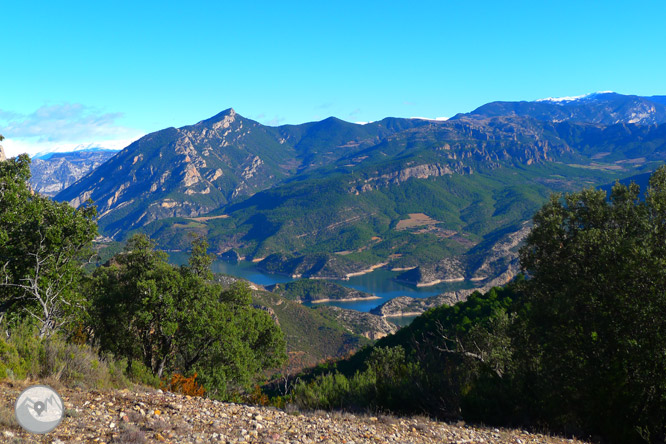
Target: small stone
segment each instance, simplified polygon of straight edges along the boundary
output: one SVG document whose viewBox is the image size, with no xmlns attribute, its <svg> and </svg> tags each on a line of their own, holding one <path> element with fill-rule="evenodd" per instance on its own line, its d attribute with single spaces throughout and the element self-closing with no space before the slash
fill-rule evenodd
<svg viewBox="0 0 666 444">
<path fill-rule="evenodd" d="M 156 433 L 155 435 L 155 439 L 157 439 L 159 441 L 166 441 L 166 440 L 160 433 Z"/>
<path fill-rule="evenodd" d="M 161 411 L 159 410 L 155 410 L 154 413 L 154 415 L 158 416 L 161 415 Z"/>
<path fill-rule="evenodd" d="M 8 438 L 10 438 L 14 437 L 14 433 L 10 431 L 5 431 L 3 432 L 3 436 L 4 436 Z"/>
</svg>

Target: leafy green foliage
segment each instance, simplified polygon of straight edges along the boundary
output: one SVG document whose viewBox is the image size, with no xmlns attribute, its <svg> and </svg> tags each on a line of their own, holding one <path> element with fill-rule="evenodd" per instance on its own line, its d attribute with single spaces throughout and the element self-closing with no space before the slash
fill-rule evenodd
<svg viewBox="0 0 666 444">
<path fill-rule="evenodd" d="M 40 337 L 49 336 L 81 315 L 85 300 L 79 289 L 83 269 L 81 262 L 97 232 L 95 221 L 96 211 L 94 207 L 85 205 L 76 210 L 65 203 L 54 202 L 47 198 L 33 193 L 28 184 L 30 159 L 26 154 L 0 163 L 0 274 L 0 320 L 7 313 L 13 317 L 32 317 L 40 323 Z"/>
<path fill-rule="evenodd" d="M 530 314 L 524 321 L 526 362 L 523 371 L 531 376 L 533 389 L 542 393 L 535 402 L 535 410 L 553 426 L 570 430 L 581 430 L 606 436 L 618 442 L 661 441 L 666 434 L 666 266 L 666 168 L 662 167 L 653 174 L 644 200 L 639 200 L 639 185 L 614 185 L 608 199 L 603 191 L 587 190 L 560 198 L 556 195 L 534 216 L 535 226 L 521 254 L 521 261 L 531 277 L 526 284 Z M 546 391 L 546 384 L 559 389 Z"/>
<path fill-rule="evenodd" d="M 97 270 L 91 285 L 94 293 L 92 325 L 101 348 L 145 365 L 156 377 L 175 372 L 184 374 L 199 373 L 199 379 L 211 395 L 224 398 L 249 387 L 262 370 L 279 365 L 285 357 L 285 347 L 281 332 L 267 313 L 252 307 L 250 291 L 245 284 L 237 284 L 224 292 L 219 285 L 209 281 L 212 276 L 209 269 L 211 258 L 206 254 L 207 243 L 201 239 L 195 241 L 189 264 L 178 268 L 166 263 L 166 253 L 154 250 L 154 244 L 144 236 L 137 235 L 129 240 L 124 253 L 117 255 L 110 264 Z"/>
</svg>

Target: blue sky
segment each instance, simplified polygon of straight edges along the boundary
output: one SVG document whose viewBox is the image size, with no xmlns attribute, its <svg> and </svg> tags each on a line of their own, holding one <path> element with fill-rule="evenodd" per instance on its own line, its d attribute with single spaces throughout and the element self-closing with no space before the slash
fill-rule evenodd
<svg viewBox="0 0 666 444">
<path fill-rule="evenodd" d="M 8 155 L 84 144 L 121 147 L 143 134 L 171 126 L 190 125 L 232 106 L 241 115 L 272 125 L 320 120 L 331 115 L 353 122 L 376 120 L 385 117 L 448 117 L 495 100 L 532 100 L 545 97 L 572 96 L 603 90 L 642 95 L 666 94 L 666 4 L 662 1 L 443 1 L 229 2 L 219 1 L 179 2 L 89 2 L 3 2 L 0 81 L 0 129 Z"/>
</svg>

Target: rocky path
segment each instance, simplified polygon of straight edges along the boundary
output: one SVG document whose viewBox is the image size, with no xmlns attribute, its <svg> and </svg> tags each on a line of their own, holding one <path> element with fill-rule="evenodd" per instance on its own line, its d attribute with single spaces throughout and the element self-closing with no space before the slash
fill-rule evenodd
<svg viewBox="0 0 666 444">
<path fill-rule="evenodd" d="M 18 426 L 12 416 L 14 402 L 26 384 L 11 382 L 0 382 L 0 443 L 58 443 L 75 442 L 98 443 L 140 443 L 155 442 L 178 443 L 305 443 L 357 444 L 366 443 L 511 443 L 519 444 L 536 443 L 577 443 L 581 441 L 531 434 L 524 431 L 474 427 L 448 424 L 421 417 L 405 418 L 381 415 L 375 416 L 320 412 L 308 413 L 289 413 L 272 408 L 225 403 L 157 391 L 131 392 L 127 390 L 111 391 L 72 390 L 60 387 L 56 388 L 65 403 L 66 415 L 61 424 L 51 433 L 44 435 L 30 435 Z"/>
</svg>

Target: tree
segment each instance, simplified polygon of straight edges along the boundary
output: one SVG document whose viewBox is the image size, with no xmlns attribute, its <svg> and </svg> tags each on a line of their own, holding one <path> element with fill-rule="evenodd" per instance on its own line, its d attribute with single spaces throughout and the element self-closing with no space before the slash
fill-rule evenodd
<svg viewBox="0 0 666 444">
<path fill-rule="evenodd" d="M 0 319 L 7 314 L 20 317 L 29 316 L 40 324 L 40 337 L 49 336 L 76 317 L 85 303 L 79 287 L 82 271 L 82 259 L 88 251 L 92 241 L 97 234 L 96 209 L 88 204 L 75 210 L 66 203 L 59 203 L 34 193 L 29 186 L 30 170 L 30 158 L 25 154 L 0 163 Z"/>
<path fill-rule="evenodd" d="M 286 356 L 282 333 L 267 313 L 252 307 L 250 292 L 246 285 L 238 284 L 227 290 L 211 281 L 210 258 L 206 252 L 208 245 L 205 239 L 195 239 L 188 266 L 175 267 L 167 263 L 165 253 L 155 250 L 155 244 L 143 235 L 135 235 L 128 242 L 124 252 L 116 256 L 110 263 L 96 271 L 94 275 L 93 328 L 101 347 L 132 360 L 140 361 L 155 375 L 161 377 L 167 372 L 196 373 L 209 392 L 222 398 L 248 387 L 261 370 L 279 365 Z"/>
<path fill-rule="evenodd" d="M 627 186 L 616 183 L 609 197 L 602 191 L 590 189 L 564 196 L 555 196 L 534 216 L 534 228 L 520 254 L 522 265 L 530 276 L 524 285 L 529 310 L 524 322 L 523 373 L 525 380 L 534 381 L 530 391 L 539 393 L 534 410 L 550 424 L 566 431 L 594 433 L 616 442 L 663 441 L 666 436 L 666 167 L 661 167 L 651 177 L 645 199 L 641 201 L 639 187 L 634 184 Z"/>
</svg>

